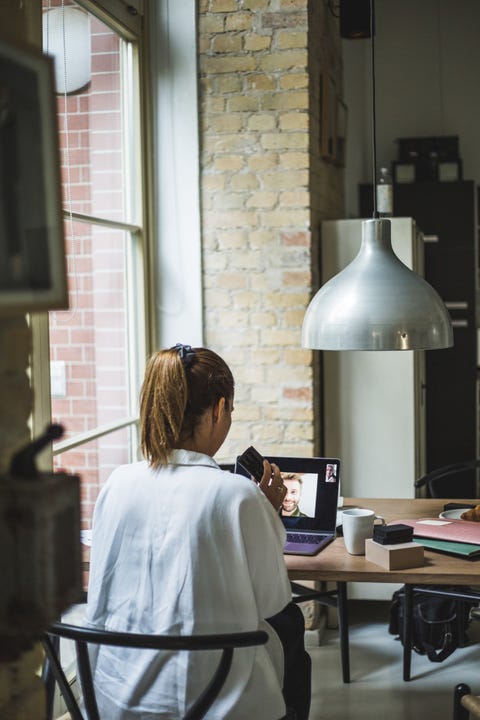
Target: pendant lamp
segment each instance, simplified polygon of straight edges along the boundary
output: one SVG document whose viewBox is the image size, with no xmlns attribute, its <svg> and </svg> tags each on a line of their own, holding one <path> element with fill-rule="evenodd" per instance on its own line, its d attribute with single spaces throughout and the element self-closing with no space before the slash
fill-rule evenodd
<svg viewBox="0 0 480 720">
<path fill-rule="evenodd" d="M 426 350 L 446 348 L 453 345 L 453 330 L 448 312 L 438 293 L 421 277 L 408 268 L 394 253 L 391 241 L 391 223 L 389 219 L 379 217 L 376 207 L 376 156 L 374 34 L 374 0 L 370 0 L 372 100 L 373 192 L 373 218 L 362 222 L 362 240 L 359 252 L 352 262 L 320 288 L 307 309 L 302 328 L 302 346 L 310 349 L 333 350 Z"/>
<path fill-rule="evenodd" d="M 62 7 L 49 7 L 43 14 L 43 25 L 44 51 L 54 58 L 55 84 L 57 94 L 72 94 L 80 92 L 88 86 L 91 80 L 91 54 L 90 21 L 88 14 L 81 8 L 69 5 L 64 6 L 62 2 Z"/>
</svg>

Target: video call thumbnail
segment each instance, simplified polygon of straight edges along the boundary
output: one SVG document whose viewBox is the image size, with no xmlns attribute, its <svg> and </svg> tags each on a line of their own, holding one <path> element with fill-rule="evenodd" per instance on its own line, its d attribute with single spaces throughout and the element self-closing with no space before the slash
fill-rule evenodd
<svg viewBox="0 0 480 720">
<path fill-rule="evenodd" d="M 282 479 L 287 489 L 287 493 L 283 501 L 281 513 L 283 517 L 315 517 L 315 512 L 317 497 L 318 483 L 322 481 L 316 473 L 307 473 L 281 472 Z M 325 474 L 323 481 L 327 483 L 337 483 L 337 465 L 334 463 L 327 463 Z"/>
</svg>

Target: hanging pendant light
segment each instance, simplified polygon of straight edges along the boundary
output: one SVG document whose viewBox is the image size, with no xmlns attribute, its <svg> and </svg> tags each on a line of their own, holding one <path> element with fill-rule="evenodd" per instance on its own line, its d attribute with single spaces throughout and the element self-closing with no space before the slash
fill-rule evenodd
<svg viewBox="0 0 480 720">
<path fill-rule="evenodd" d="M 378 215 L 376 205 L 376 143 L 374 37 L 374 0 L 370 0 L 371 42 L 372 116 L 373 178 L 373 219 L 362 221 L 362 241 L 359 253 L 350 264 L 319 289 L 307 309 L 302 328 L 302 347 L 326 350 L 391 350 L 439 349 L 453 346 L 453 332 L 449 314 L 439 295 L 426 281 L 411 270 L 394 254 L 391 241 L 391 221 Z"/>
<path fill-rule="evenodd" d="M 89 15 L 81 8 L 69 5 L 65 6 L 63 2 L 61 7 L 49 7 L 43 12 L 43 26 L 44 51 L 54 58 L 55 84 L 57 94 L 72 94 L 80 92 L 87 88 L 91 80 L 91 53 L 90 20 Z"/>
</svg>

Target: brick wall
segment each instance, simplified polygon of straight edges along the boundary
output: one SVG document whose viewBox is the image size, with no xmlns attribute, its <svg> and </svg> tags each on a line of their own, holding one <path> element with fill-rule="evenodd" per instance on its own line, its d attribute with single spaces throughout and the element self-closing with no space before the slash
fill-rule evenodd
<svg viewBox="0 0 480 720">
<path fill-rule="evenodd" d="M 343 209 L 342 170 L 322 159 L 319 139 L 321 134 L 319 75 L 322 70 L 334 76 L 340 92 L 342 73 L 337 23 L 324 0 L 201 0 L 199 10 L 199 50 L 201 154 L 201 190 L 206 344 L 219 352 L 231 365 L 236 381 L 236 405 L 232 430 L 222 450 L 222 459 L 230 460 L 243 445 L 253 442 L 265 453 L 306 455 L 320 451 L 319 414 L 319 354 L 301 348 L 301 326 L 309 299 L 318 286 L 319 224 L 322 219 L 340 217 Z"/>
</svg>

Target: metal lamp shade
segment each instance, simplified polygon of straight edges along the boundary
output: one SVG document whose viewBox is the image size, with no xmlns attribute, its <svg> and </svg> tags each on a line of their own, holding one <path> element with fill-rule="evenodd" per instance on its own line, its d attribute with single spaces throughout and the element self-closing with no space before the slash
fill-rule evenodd
<svg viewBox="0 0 480 720">
<path fill-rule="evenodd" d="M 391 241 L 391 222 L 386 219 L 371 219 L 362 222 L 362 243 L 358 255 L 346 268 L 322 286 L 311 301 L 304 319 L 302 331 L 302 347 L 326 350 L 394 350 L 439 349 L 453 346 L 453 333 L 449 314 L 438 293 L 422 278 L 409 269 L 394 253 Z"/>
</svg>

